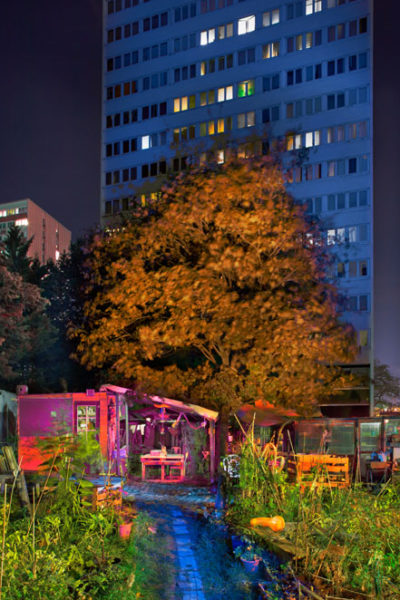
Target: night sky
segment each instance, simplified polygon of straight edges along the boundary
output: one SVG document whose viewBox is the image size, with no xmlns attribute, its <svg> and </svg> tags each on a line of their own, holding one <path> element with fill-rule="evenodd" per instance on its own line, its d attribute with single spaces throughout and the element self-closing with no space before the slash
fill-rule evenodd
<svg viewBox="0 0 400 600">
<path fill-rule="evenodd" d="M 0 45 L 2 88 L 0 104 L 0 203 L 29 197 L 72 231 L 74 238 L 99 221 L 99 195 L 101 100 L 101 0 L 1 0 Z"/>
</svg>

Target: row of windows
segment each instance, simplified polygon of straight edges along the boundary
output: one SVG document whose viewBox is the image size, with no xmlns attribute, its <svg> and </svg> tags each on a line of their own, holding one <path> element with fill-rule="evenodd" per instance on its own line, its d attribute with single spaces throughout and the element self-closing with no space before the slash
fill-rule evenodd
<svg viewBox="0 0 400 600">
<path fill-rule="evenodd" d="M 339 301 L 338 310 L 344 312 L 360 312 L 369 310 L 369 296 L 365 294 L 357 296 L 342 297 Z"/>
<path fill-rule="evenodd" d="M 341 23 L 327 28 L 327 41 L 331 42 L 346 38 L 346 33 L 350 37 L 367 32 L 368 26 L 367 16 L 345 23 Z M 320 29 L 313 32 L 307 32 L 286 38 L 286 49 L 287 53 L 311 48 L 322 44 L 323 31 Z M 233 22 L 200 31 L 200 45 L 203 46 L 233 36 L 234 31 Z M 108 43 L 119 40 L 133 36 L 139 34 L 139 21 L 112 29 L 108 29 L 107 38 Z M 196 47 L 196 33 L 174 38 L 174 53 Z M 238 20 L 238 35 L 255 31 L 255 15 Z M 273 11 L 262 14 L 262 25 L 266 26 L 279 20 L 279 12 Z M 158 27 L 158 14 L 150 18 L 143 20 L 144 32 L 151 24 L 151 29 Z M 278 40 L 264 47 L 266 52 L 269 47 L 274 50 L 273 56 L 278 56 L 282 48 Z M 161 13 L 160 18 L 161 26 L 167 25 L 167 13 Z M 165 55 L 167 54 L 167 42 L 165 42 Z"/>
<path fill-rule="evenodd" d="M 367 173 L 369 169 L 369 158 L 366 154 L 361 156 L 342 159 L 332 160 L 321 163 L 307 164 L 303 166 L 299 166 L 289 169 L 287 173 L 287 178 L 289 183 L 300 183 L 314 180 L 318 180 L 324 177 L 331 177 Z"/>
<path fill-rule="evenodd" d="M 366 103 L 368 99 L 368 87 L 361 87 L 326 96 L 326 103 L 324 102 L 325 109 L 340 108 L 346 106 L 352 106 L 357 104 Z M 319 96 L 311 98 L 303 99 L 285 104 L 285 118 L 289 119 L 316 114 L 321 112 L 323 108 L 323 96 Z M 267 123 L 279 120 L 281 118 L 281 109 L 280 105 L 276 105 L 262 110 L 262 122 Z M 341 138 L 342 132 L 337 128 L 331 128 L 331 132 L 327 136 L 327 143 L 331 143 L 335 141 L 343 141 Z M 361 129 L 357 136 L 361 136 Z"/>
<path fill-rule="evenodd" d="M 326 230 L 326 239 L 327 245 L 332 245 L 352 243 L 363 242 L 367 242 L 369 239 L 369 224 L 357 224 L 359 225 L 347 226 L 343 227 L 331 228 Z"/>
<path fill-rule="evenodd" d="M 336 277 L 341 278 L 352 278 L 350 279 L 368 277 L 369 273 L 369 262 L 366 258 L 361 260 L 354 260 L 346 262 L 338 262 L 336 265 Z"/>
<path fill-rule="evenodd" d="M 124 8 L 127 9 L 139 5 L 139 0 L 123 0 L 112 0 L 108 0 L 107 5 L 107 11 L 109 15 L 120 11 Z M 143 0 L 144 3 L 149 2 L 149 0 Z"/>
<path fill-rule="evenodd" d="M 186 50 L 194 48 L 196 45 L 196 35 L 197 34 L 193 33 L 192 34 L 188 34 L 174 39 L 174 52 L 177 53 L 181 51 L 186 51 Z"/>
<path fill-rule="evenodd" d="M 135 152 L 138 150 L 146 150 L 150 148 L 165 145 L 167 141 L 167 131 L 162 131 L 164 132 L 155 133 L 142 136 L 139 138 L 132 138 L 112 143 L 106 144 L 106 157 L 117 156 L 121 154 L 125 154 Z"/>
<path fill-rule="evenodd" d="M 167 101 L 157 104 L 148 105 L 141 108 L 107 115 L 106 120 L 106 127 L 110 128 L 152 118 L 167 115 Z M 316 114 L 322 111 L 322 96 L 299 100 L 285 104 L 285 115 L 287 119 L 296 118 L 306 115 Z M 341 142 L 347 139 L 351 140 L 359 137 L 363 137 L 367 134 L 365 122 L 349 124 L 346 135 L 345 125 L 340 125 L 333 127 L 327 127 L 325 143 Z M 231 85 L 201 92 L 199 96 L 199 105 L 204 106 L 216 102 L 220 102 L 233 99 L 233 86 Z M 368 101 L 368 87 L 360 87 L 336 94 L 335 101 L 339 108 L 345 105 L 346 99 L 349 106 Z M 173 111 L 178 112 L 185 111 L 196 107 L 196 95 L 174 98 Z M 276 105 L 262 110 L 262 122 L 267 123 L 281 119 L 280 106 Z M 239 83 L 238 94 L 247 95 L 252 94 L 254 79 Z M 276 76 L 272 74 L 272 81 Z M 330 107 L 333 100 L 329 100 Z"/>
<path fill-rule="evenodd" d="M 107 30 L 107 42 L 110 43 L 121 40 L 122 36 L 126 38 L 139 34 L 140 30 L 139 21 L 135 21 L 135 22 Z M 142 32 L 145 32 L 163 27 L 168 25 L 168 12 L 164 12 L 143 19 L 142 28 Z"/>
<path fill-rule="evenodd" d="M 301 133 L 291 133 L 286 135 L 286 150 L 290 151 L 301 147 L 310 148 L 325 143 L 342 142 L 347 140 L 350 141 L 357 139 L 364 138 L 367 136 L 367 122 L 364 121 L 342 125 Z"/>
<path fill-rule="evenodd" d="M 347 57 L 347 61 L 343 58 L 326 62 L 326 76 L 344 73 L 346 62 L 349 71 L 367 68 L 367 52 Z M 322 63 L 301 68 L 287 71 L 286 76 L 286 85 L 290 86 L 322 77 Z M 234 63 L 233 54 L 230 54 L 200 62 L 200 77 L 205 75 L 232 68 Z M 168 84 L 168 72 L 164 71 L 143 78 L 143 90 L 154 89 Z M 174 69 L 174 83 L 196 77 L 196 63 Z M 240 50 L 237 54 L 237 66 L 256 62 L 256 47 Z M 281 83 L 279 73 L 263 78 L 263 91 L 280 88 Z M 143 49 L 143 60 L 148 60 L 152 57 L 158 56 L 161 52 L 165 52 L 165 44 L 161 44 Z M 262 47 L 263 58 L 271 58 L 279 55 L 279 42 L 272 42 Z M 130 92 L 121 91 L 124 84 L 117 84 L 107 89 L 107 99 L 117 98 L 123 95 L 129 95 Z M 138 50 L 123 55 L 124 66 L 138 63 Z M 107 60 L 107 70 L 117 69 L 121 67 L 122 56 L 118 56 Z M 332 108 L 336 108 L 336 100 L 331 100 Z M 137 82 L 135 82 L 135 89 L 137 92 Z"/>
<path fill-rule="evenodd" d="M 322 11 L 322 0 L 304 0 L 286 5 L 287 19 L 308 15 Z M 175 22 L 179 22 L 196 16 L 196 3 L 192 2 L 175 8 L 174 13 Z M 108 0 L 107 5 L 107 11 L 109 15 L 122 10 L 123 8 L 127 9 L 139 5 L 139 0 Z M 211 11 L 217 8 L 223 8 L 233 4 L 233 0 L 203 0 L 201 6 L 201 12 L 203 13 Z M 346 0 L 326 0 L 326 8 L 332 8 L 338 5 L 345 4 Z M 279 12 L 279 8 L 271 12 Z M 146 3 L 150 0 L 142 0 Z"/>
<path fill-rule="evenodd" d="M 342 210 L 368 206 L 367 205 L 368 201 L 368 194 L 367 190 L 362 190 L 358 191 L 346 192 L 336 194 L 332 194 L 322 197 L 307 198 L 301 202 L 305 205 L 306 214 L 319 215 L 323 212 L 331 212 L 337 210 L 344 211 Z"/>
<path fill-rule="evenodd" d="M 141 120 L 145 120 L 165 115 L 167 111 L 167 104 L 165 101 L 158 104 L 147 105 L 142 107 L 141 109 L 134 109 L 130 111 L 126 111 L 115 113 L 112 115 L 107 115 L 106 120 L 106 128 L 118 127 L 122 124 L 125 125 L 139 121 L 138 117 L 141 116 Z"/>
<path fill-rule="evenodd" d="M 106 172 L 105 177 L 105 181 L 106 185 L 116 185 L 124 182 L 135 181 L 138 177 L 138 167 L 131 167 L 118 170 Z M 142 179 L 167 173 L 167 164 L 165 160 L 160 160 L 160 161 L 148 164 L 141 165 L 140 169 L 141 177 Z"/>
</svg>

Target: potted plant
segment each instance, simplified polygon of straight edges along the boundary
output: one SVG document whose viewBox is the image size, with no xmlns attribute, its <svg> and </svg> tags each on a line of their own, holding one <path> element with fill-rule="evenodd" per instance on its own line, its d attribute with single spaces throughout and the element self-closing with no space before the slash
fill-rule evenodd
<svg viewBox="0 0 400 600">
<path fill-rule="evenodd" d="M 245 568 L 248 573 L 256 573 L 259 567 L 262 560 L 262 550 L 251 543 L 247 543 L 249 544 L 238 546 L 234 551 L 234 555 L 240 559 Z"/>
</svg>

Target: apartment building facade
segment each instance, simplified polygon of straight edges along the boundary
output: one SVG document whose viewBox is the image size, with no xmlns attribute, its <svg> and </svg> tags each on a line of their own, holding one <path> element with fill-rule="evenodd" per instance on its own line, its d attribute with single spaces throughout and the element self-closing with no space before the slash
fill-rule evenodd
<svg viewBox="0 0 400 600">
<path fill-rule="evenodd" d="M 24 199 L 0 204 L 0 241 L 4 240 L 12 224 L 21 228 L 24 235 L 27 239 L 33 237 L 33 239 L 27 255 L 33 258 L 38 258 L 42 265 L 49 260 L 56 262 L 63 252 L 68 252 L 71 244 L 71 232 L 30 199 Z"/>
<path fill-rule="evenodd" d="M 201 160 L 212 147 L 222 162 L 227 139 L 243 144 L 252 134 L 269 143 L 276 139 L 284 143 L 284 164 L 297 163 L 291 170 L 290 194 L 305 205 L 308 213 L 321 221 L 328 245 L 334 256 L 333 275 L 343 296 L 343 318 L 352 323 L 357 331 L 361 361 L 368 362 L 371 341 L 372 279 L 372 28 L 373 24 L 371 2 L 367 0 L 203 0 L 181 2 L 177 0 L 107 0 L 104 4 L 102 183 L 101 216 L 103 224 L 112 223 L 115 216 L 155 193 L 153 185 L 169 170 L 178 171 L 185 168 L 189 157 L 194 154 Z"/>
</svg>

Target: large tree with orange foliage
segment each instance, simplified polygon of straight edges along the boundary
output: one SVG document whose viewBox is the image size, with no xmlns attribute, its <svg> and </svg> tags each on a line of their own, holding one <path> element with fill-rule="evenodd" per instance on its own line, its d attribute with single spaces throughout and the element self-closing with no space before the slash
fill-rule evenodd
<svg viewBox="0 0 400 600">
<path fill-rule="evenodd" d="M 89 367 L 109 366 L 116 380 L 136 383 L 147 391 L 200 402 L 228 414 L 243 402 L 263 398 L 278 406 L 292 406 L 306 415 L 320 399 L 333 394 L 342 375 L 336 364 L 352 359 L 354 351 L 352 330 L 338 321 L 335 304 L 335 291 L 326 281 L 327 260 L 323 241 L 318 231 L 305 220 L 302 210 L 287 193 L 280 167 L 269 157 L 255 159 L 232 159 L 224 164 L 189 169 L 163 188 L 160 201 L 112 236 L 96 237 L 90 249 L 88 289 L 84 323 L 74 331 L 79 340 L 78 351 L 82 363 Z"/>
</svg>

